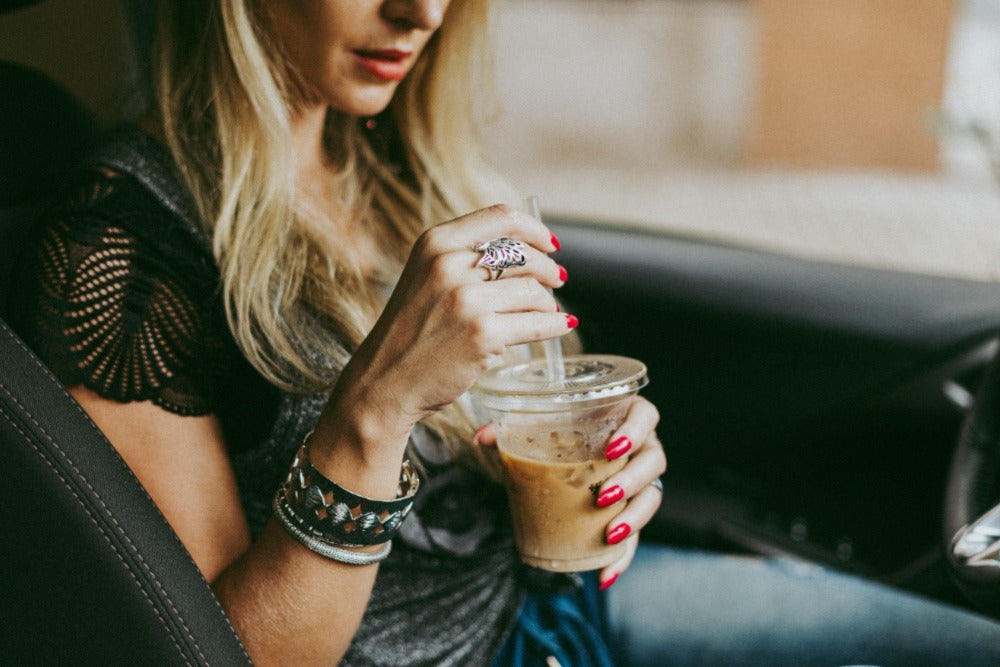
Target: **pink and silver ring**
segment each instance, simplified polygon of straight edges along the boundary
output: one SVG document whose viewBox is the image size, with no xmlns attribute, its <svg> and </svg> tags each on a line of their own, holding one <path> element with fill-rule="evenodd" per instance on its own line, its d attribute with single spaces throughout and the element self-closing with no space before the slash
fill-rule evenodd
<svg viewBox="0 0 1000 667">
<path fill-rule="evenodd" d="M 493 280 L 499 279 L 504 271 L 511 266 L 523 266 L 527 260 L 523 251 L 524 243 L 506 237 L 502 237 L 491 241 L 475 245 L 474 250 L 482 255 L 475 265 L 476 267 L 483 266 L 489 270 Z"/>
</svg>

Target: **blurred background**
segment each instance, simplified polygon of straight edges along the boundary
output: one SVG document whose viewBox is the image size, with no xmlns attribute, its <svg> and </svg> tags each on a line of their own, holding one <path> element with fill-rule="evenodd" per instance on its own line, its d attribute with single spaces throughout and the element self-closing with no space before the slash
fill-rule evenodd
<svg viewBox="0 0 1000 667">
<path fill-rule="evenodd" d="M 493 32 L 500 107 L 485 136 L 489 154 L 524 194 L 539 194 L 545 214 L 657 229 L 813 258 L 984 280 L 1000 280 L 1000 178 L 990 170 L 990 156 L 1000 161 L 1000 147 L 983 145 L 1000 136 L 1000 3 L 995 0 L 494 0 Z M 135 106 L 131 88 L 136 76 L 124 55 L 130 47 L 123 0 L 50 0 L 0 18 L 0 58 L 27 63 L 53 75 L 107 121 Z"/>
<path fill-rule="evenodd" d="M 963 127 L 975 123 L 1000 133 L 1000 1 L 979 0 L 499 0 L 495 27 L 503 114 L 489 132 L 493 154 L 522 190 L 539 193 L 546 211 L 662 228 L 803 256 L 939 274 L 986 279 L 1000 279 L 1000 184 L 991 174 L 987 150 Z"/>
</svg>

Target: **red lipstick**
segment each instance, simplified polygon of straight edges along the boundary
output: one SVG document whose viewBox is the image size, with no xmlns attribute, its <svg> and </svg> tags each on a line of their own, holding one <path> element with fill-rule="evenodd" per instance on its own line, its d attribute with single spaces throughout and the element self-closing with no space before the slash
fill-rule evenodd
<svg viewBox="0 0 1000 667">
<path fill-rule="evenodd" d="M 381 49 L 377 50 L 357 50 L 353 52 L 360 66 L 378 78 L 388 81 L 398 81 L 404 78 L 408 70 L 407 64 L 412 52 L 394 49 Z"/>
</svg>

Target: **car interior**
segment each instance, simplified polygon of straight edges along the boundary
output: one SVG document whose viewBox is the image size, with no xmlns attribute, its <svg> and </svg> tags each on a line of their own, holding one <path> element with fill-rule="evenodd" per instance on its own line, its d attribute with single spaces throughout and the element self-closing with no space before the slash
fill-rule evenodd
<svg viewBox="0 0 1000 667">
<path fill-rule="evenodd" d="M 648 365 L 650 384 L 643 392 L 662 412 L 660 435 L 670 460 L 663 505 L 642 539 L 732 553 L 801 558 L 1000 618 L 1000 512 L 995 507 L 1000 489 L 1000 373 L 995 363 L 1000 327 L 1000 288 L 996 283 L 803 258 L 679 232 L 656 231 L 602 219 L 554 214 L 546 218 L 563 243 L 558 259 L 573 277 L 559 293 L 569 311 L 579 315 L 585 349 L 640 358 Z M 119 664 L 249 664 L 249 657 L 190 557 L 121 458 L 67 392 L 0 318 L 0 451 L 7 479 L 0 493 L 1 656 L 13 664 Z M 0 304 L 5 303 L 20 241 L 57 182 L 106 125 L 49 74 L 18 62 L 0 62 Z"/>
</svg>

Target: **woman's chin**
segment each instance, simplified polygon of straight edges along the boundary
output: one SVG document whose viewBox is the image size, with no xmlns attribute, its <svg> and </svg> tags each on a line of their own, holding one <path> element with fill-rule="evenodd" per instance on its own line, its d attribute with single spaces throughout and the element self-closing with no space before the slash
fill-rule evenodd
<svg viewBox="0 0 1000 667">
<path fill-rule="evenodd" d="M 332 96 L 328 103 L 331 107 L 348 115 L 359 117 L 371 117 L 379 114 L 387 108 L 398 86 L 394 84 L 390 86 L 386 85 L 359 90 L 350 95 L 338 95 Z"/>
</svg>

